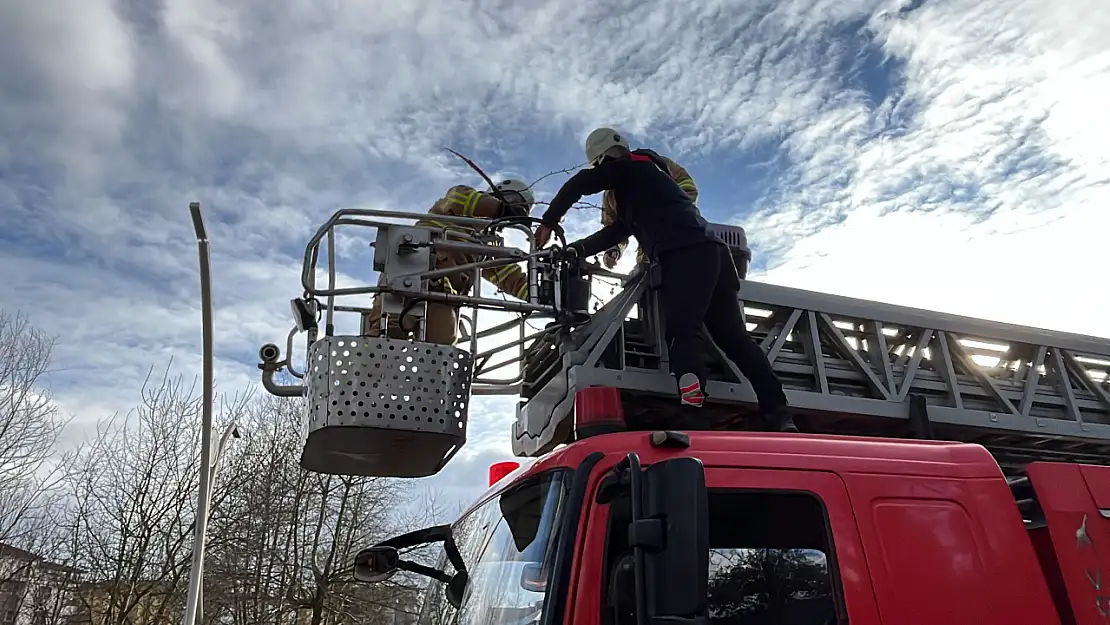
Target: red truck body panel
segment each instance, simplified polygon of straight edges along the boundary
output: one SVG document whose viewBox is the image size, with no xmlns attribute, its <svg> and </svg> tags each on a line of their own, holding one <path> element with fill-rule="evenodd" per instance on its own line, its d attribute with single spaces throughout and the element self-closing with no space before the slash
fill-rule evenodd
<svg viewBox="0 0 1110 625">
<path fill-rule="evenodd" d="M 1110 512 L 1110 467 L 1055 463 L 1031 463 L 1027 470 L 1045 518 L 1046 528 L 1034 531 L 1040 557 L 1054 584 L 1054 594 L 1067 623 L 1079 625 L 1103 625 L 1110 622 L 1110 579 L 1106 576 L 1110 568 L 1110 519 L 1105 518 Z"/>
<path fill-rule="evenodd" d="M 883 623 L 913 623 L 919 625 L 939 625 L 958 622 L 998 625 L 1016 623 L 1047 625 L 1060 622 L 1021 517 L 1004 479 L 964 478 L 958 479 L 916 475 L 899 476 L 852 473 L 845 475 L 864 548 Z"/>
</svg>

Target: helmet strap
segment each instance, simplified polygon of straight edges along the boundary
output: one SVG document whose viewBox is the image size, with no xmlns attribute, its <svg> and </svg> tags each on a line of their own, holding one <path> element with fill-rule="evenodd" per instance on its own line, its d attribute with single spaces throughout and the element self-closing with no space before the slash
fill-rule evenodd
<svg viewBox="0 0 1110 625">
<path fill-rule="evenodd" d="M 502 217 L 520 217 L 527 216 L 529 212 L 524 203 L 511 203 L 503 206 Z"/>
</svg>

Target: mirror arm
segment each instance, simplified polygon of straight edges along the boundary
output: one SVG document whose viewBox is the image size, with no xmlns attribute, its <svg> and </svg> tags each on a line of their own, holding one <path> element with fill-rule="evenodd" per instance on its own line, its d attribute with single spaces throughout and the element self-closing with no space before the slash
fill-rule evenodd
<svg viewBox="0 0 1110 625">
<path fill-rule="evenodd" d="M 438 542 L 443 542 L 449 560 L 457 572 L 466 572 L 466 567 L 456 544 L 453 538 L 451 525 L 445 524 L 422 529 L 395 537 L 378 544 L 377 547 L 391 547 L 398 549 L 413 547 Z"/>
<path fill-rule="evenodd" d="M 449 575 L 443 571 L 435 568 L 414 562 L 403 560 L 399 560 L 396 566 L 397 569 L 417 574 L 426 577 L 431 578 L 446 584 L 451 582 L 453 576 Z"/>
</svg>

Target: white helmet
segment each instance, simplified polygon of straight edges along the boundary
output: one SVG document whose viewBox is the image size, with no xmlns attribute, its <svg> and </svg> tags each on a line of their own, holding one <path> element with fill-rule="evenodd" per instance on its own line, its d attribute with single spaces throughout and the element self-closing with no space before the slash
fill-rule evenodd
<svg viewBox="0 0 1110 625">
<path fill-rule="evenodd" d="M 496 189 L 502 193 L 511 206 L 516 207 L 522 207 L 524 214 L 528 213 L 534 204 L 535 200 L 534 194 L 529 184 L 521 180 L 509 178 L 502 181 L 496 184 Z M 515 201 L 514 194 L 521 198 L 524 202 L 519 202 Z"/>
<path fill-rule="evenodd" d="M 596 165 L 608 149 L 619 146 L 629 150 L 629 145 L 626 139 L 617 131 L 611 128 L 606 128 L 602 127 L 592 131 L 588 136 L 585 143 L 585 151 L 588 162 L 592 165 Z"/>
</svg>

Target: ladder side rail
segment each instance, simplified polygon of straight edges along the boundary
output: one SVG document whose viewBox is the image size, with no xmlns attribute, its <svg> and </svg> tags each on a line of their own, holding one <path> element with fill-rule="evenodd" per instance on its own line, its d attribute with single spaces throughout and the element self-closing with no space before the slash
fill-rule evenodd
<svg viewBox="0 0 1110 625">
<path fill-rule="evenodd" d="M 938 372 L 919 369 L 903 371 L 896 367 L 894 373 L 906 375 L 900 379 L 904 385 L 899 395 L 891 400 L 903 401 L 907 394 L 915 392 L 937 397 L 959 393 L 962 403 L 987 405 L 997 403 L 990 391 L 986 390 L 974 376 L 961 373 L 955 376 L 955 388 Z M 808 378 L 812 376 L 814 364 L 803 350 L 799 340 L 785 340 L 772 366 L 787 382 L 794 377 Z M 829 382 L 843 384 L 859 389 L 856 393 L 865 395 L 872 382 L 859 368 L 856 364 L 846 359 L 825 355 L 823 362 Z M 994 380 L 995 388 L 1013 404 L 1019 403 L 1027 392 L 1028 381 L 1023 380 Z M 1052 394 L 1052 388 L 1044 384 L 1033 384 L 1037 406 L 1066 409 L 1066 400 L 1062 395 Z M 1102 402 L 1100 396 L 1088 391 L 1081 391 L 1077 389 L 1075 393 L 1077 407 L 1082 410 L 1110 413 L 1110 408 Z M 1024 414 L 1030 416 L 1028 409 Z M 760 335 L 752 333 L 758 339 Z"/>
<path fill-rule="evenodd" d="M 886 374 L 884 367 L 888 367 L 896 385 L 901 387 L 895 398 L 903 400 L 910 389 L 919 390 L 936 379 L 922 369 L 922 348 L 942 357 L 937 371 L 943 375 L 958 409 L 967 394 L 976 401 L 986 395 L 999 405 L 995 410 L 1016 414 L 1055 417 L 1061 415 L 1044 413 L 1044 408 L 1062 408 L 1066 417 L 1075 420 L 1091 410 L 1104 422 L 1110 422 L 1110 394 L 1106 385 L 1110 378 L 1110 359 L 1099 357 L 1099 346 L 1092 352 L 1080 352 L 1038 343 L 1024 343 L 987 331 L 972 334 L 939 330 L 936 325 L 883 327 L 888 319 L 874 320 L 878 315 L 870 314 L 863 318 L 834 313 L 838 318 L 833 323 L 852 329 L 838 329 L 833 344 L 846 354 L 824 355 L 824 362 L 835 362 L 839 356 L 868 356 L 870 366 L 856 366 L 873 383 Z M 796 314 L 798 310 L 768 297 L 755 298 L 749 291 L 746 302 L 762 308 L 773 318 Z M 869 325 L 879 326 L 880 331 L 889 331 L 890 340 L 883 340 L 886 351 L 878 358 L 864 328 Z M 774 329 L 768 327 L 766 336 L 759 336 L 765 324 L 757 324 L 754 334 L 766 346 Z M 779 335 L 775 341 L 790 351 L 799 352 L 792 344 Z M 1110 340 L 1091 339 L 1110 347 Z M 951 362 L 960 365 L 959 371 L 951 367 Z M 890 356 L 896 356 L 895 363 L 890 363 Z"/>
<path fill-rule="evenodd" d="M 1097 337 L 985 320 L 948 313 L 944 313 L 803 290 L 777 285 L 746 280 L 741 291 L 741 298 L 747 303 L 761 303 L 790 308 L 824 312 L 828 314 L 880 321 L 889 324 L 916 327 L 928 327 L 961 335 L 977 335 L 1007 342 L 1047 345 L 1082 353 L 1110 358 L 1110 338 Z"/>
</svg>

